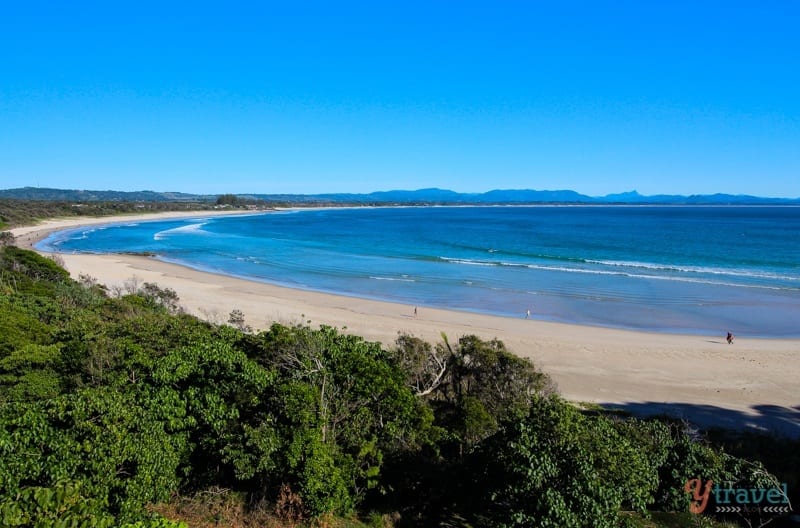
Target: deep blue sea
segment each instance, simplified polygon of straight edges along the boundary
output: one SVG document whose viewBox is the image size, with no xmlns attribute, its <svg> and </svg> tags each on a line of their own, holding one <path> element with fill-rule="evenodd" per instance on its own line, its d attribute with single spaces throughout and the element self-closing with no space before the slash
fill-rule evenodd
<svg viewBox="0 0 800 528">
<path fill-rule="evenodd" d="M 716 335 L 731 331 L 740 336 L 800 337 L 800 207 L 540 206 L 534 207 L 428 207 L 328 209 L 272 212 L 264 214 L 117 224 L 59 232 L 40 243 L 40 248 L 68 252 L 154 252 L 162 259 L 204 270 L 299 288 L 427 306 L 522 317 L 528 309 L 534 319 L 656 331 Z"/>
</svg>

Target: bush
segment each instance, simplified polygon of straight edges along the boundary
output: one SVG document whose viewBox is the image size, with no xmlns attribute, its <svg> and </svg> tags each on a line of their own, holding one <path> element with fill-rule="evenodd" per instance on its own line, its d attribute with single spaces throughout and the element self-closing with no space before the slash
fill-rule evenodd
<svg viewBox="0 0 800 528">
<path fill-rule="evenodd" d="M 7 231 L 2 231 L 0 234 L 0 247 L 11 246 L 15 245 L 16 240 L 14 236 L 11 232 Z"/>
<path fill-rule="evenodd" d="M 487 525 L 501 527 L 533 527 L 538 526 L 583 527 L 587 526 L 612 527 L 620 523 L 619 512 L 624 508 L 643 510 L 650 501 L 658 483 L 655 473 L 635 447 L 615 431 L 612 423 L 602 416 L 586 417 L 572 406 L 556 398 L 540 398 L 533 403 L 527 416 L 521 420 L 506 422 L 500 431 L 481 446 L 475 456 L 480 481 L 475 482 L 477 489 L 485 489 L 482 504 Z"/>
</svg>

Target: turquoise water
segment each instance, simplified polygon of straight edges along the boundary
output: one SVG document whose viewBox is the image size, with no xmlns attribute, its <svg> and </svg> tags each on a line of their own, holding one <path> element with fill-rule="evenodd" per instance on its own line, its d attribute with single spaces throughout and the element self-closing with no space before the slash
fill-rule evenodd
<svg viewBox="0 0 800 528">
<path fill-rule="evenodd" d="M 294 287 L 429 306 L 521 317 L 530 309 L 531 318 L 621 328 L 714 335 L 731 331 L 740 336 L 800 337 L 800 207 L 764 207 L 544 206 L 540 207 L 454 207 L 366 208 L 290 211 L 251 215 L 118 224 L 60 232 L 40 243 L 40 248 L 68 252 L 155 252 L 161 259 L 205 270 Z"/>
</svg>

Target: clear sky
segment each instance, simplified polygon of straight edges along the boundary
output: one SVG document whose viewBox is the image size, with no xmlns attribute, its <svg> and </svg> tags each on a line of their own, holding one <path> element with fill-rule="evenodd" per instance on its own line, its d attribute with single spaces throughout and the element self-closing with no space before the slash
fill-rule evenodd
<svg viewBox="0 0 800 528">
<path fill-rule="evenodd" d="M 0 188 L 24 186 L 215 193 L 348 192 L 435 187 L 471 192 L 502 188 L 571 189 L 594 196 L 635 189 L 644 194 L 742 193 L 781 197 L 800 197 L 800 1 L 692 1 L 402 2 L 103 2 L 10 0 L 0 8 Z"/>
</svg>

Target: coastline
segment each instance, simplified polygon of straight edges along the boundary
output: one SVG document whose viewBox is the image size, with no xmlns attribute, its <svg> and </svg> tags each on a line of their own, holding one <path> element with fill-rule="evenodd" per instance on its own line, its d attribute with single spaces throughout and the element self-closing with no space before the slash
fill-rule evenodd
<svg viewBox="0 0 800 528">
<path fill-rule="evenodd" d="M 738 337 L 733 345 L 726 344 L 724 337 L 652 333 L 512 318 L 422 307 L 414 317 L 414 306 L 301 290 L 210 273 L 146 257 L 126 254 L 98 255 L 59 253 L 72 277 L 87 273 L 109 287 L 120 286 L 133 277 L 140 282 L 153 282 L 175 290 L 188 313 L 223 323 L 234 308 L 243 311 L 247 324 L 262 330 L 272 322 L 326 324 L 390 346 L 400 331 L 437 343 L 443 331 L 452 342 L 465 333 L 503 340 L 511 352 L 529 358 L 555 380 L 563 396 L 569 400 L 602 404 L 640 414 L 667 413 L 690 419 L 700 424 L 775 430 L 800 437 L 800 393 L 796 389 L 800 371 L 800 339 L 751 339 Z M 200 211 L 44 221 L 40 224 L 12 229 L 19 246 L 28 248 L 55 231 L 100 224 L 236 214 L 253 214 L 253 211 Z"/>
</svg>

